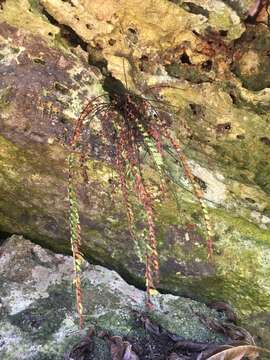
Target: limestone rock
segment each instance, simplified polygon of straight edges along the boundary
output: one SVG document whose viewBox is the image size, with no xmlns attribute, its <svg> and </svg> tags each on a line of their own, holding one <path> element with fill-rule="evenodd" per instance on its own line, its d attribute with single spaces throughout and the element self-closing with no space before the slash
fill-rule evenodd
<svg viewBox="0 0 270 360">
<path fill-rule="evenodd" d="M 132 336 L 142 340 L 145 336 L 143 328 L 138 325 L 135 312 L 141 313 L 145 311 L 144 299 L 145 293 L 129 285 L 116 273 L 99 266 L 86 264 L 83 274 L 83 279 L 86 330 L 78 330 L 78 321 L 74 302 L 73 275 L 73 261 L 71 257 L 53 253 L 38 246 L 20 236 L 13 235 L 1 246 L 0 271 L 0 297 L 1 301 L 0 338 L 0 355 L 2 360 L 37 360 L 46 359 L 61 360 L 84 335 L 90 324 L 95 325 L 98 331 L 104 330 L 115 336 Z M 200 314 L 213 319 L 220 319 L 219 315 L 214 311 L 195 301 L 170 295 L 158 295 L 155 300 L 156 309 L 151 315 L 161 326 L 175 334 L 194 341 L 226 341 L 221 335 L 216 334 L 200 322 Z M 105 340 L 96 338 L 93 354 L 89 355 L 89 359 L 102 360 L 111 359 Z"/>
<path fill-rule="evenodd" d="M 194 173 L 204 192 L 215 234 L 215 251 L 213 264 L 207 260 L 205 232 L 201 210 L 185 178 L 183 170 L 169 155 L 166 159 L 173 185 L 167 197 L 155 207 L 158 235 L 161 271 L 160 289 L 204 300 L 226 300 L 236 307 L 242 319 L 269 313 L 270 309 L 270 175 L 269 116 L 270 100 L 269 87 L 256 92 L 244 87 L 232 65 L 235 44 L 223 34 L 207 30 L 207 17 L 189 12 L 176 5 L 163 1 L 158 1 L 155 13 L 160 10 L 159 20 L 164 14 L 164 5 L 169 12 L 169 29 L 153 31 L 149 28 L 146 17 L 140 22 L 134 14 L 136 30 L 131 21 L 133 8 L 125 8 L 129 15 L 122 27 L 129 41 L 127 47 L 123 46 L 121 24 L 101 7 L 93 12 L 96 28 L 87 28 L 85 21 L 76 23 L 77 10 L 84 14 L 81 7 L 77 8 L 70 24 L 63 18 L 63 24 L 72 26 L 72 30 L 57 23 L 60 9 L 72 9 L 70 2 L 42 0 L 50 17 L 37 2 L 7 0 L 1 4 L 0 17 L 0 133 L 0 230 L 5 232 L 22 234 L 56 251 L 66 253 L 70 250 L 68 225 L 67 180 L 67 143 L 72 127 L 86 100 L 102 94 L 102 66 L 108 62 L 114 75 L 121 80 L 125 77 L 119 65 L 122 61 L 130 66 L 129 77 L 137 94 L 151 97 L 151 86 L 156 86 L 159 96 L 163 95 L 171 115 L 174 132 L 180 140 Z M 112 195 L 112 180 L 115 175 L 105 154 L 103 140 L 92 136 L 91 141 L 92 155 L 87 164 L 90 182 L 84 185 L 81 177 L 77 177 L 83 235 L 83 253 L 101 264 L 114 268 L 131 282 L 144 285 L 144 246 L 141 240 L 136 242 L 131 239 L 119 189 Z M 100 55 L 101 68 L 88 64 L 88 52 L 101 50 L 93 40 L 101 37 L 106 45 Z M 155 181 L 157 174 L 146 162 L 146 177 Z M 107 20 L 106 35 L 100 30 Z M 149 1 L 143 1 L 145 7 L 150 12 Z M 176 15 L 171 23 L 172 5 Z M 175 21 L 181 22 L 179 35 Z M 117 37 L 110 44 L 111 32 Z M 149 45 L 149 61 L 145 57 Z M 111 1 L 111 6 L 117 6 L 117 2 Z M 88 36 L 81 34 L 81 27 Z M 68 16 L 65 10 L 61 16 Z M 177 33 L 179 37 L 170 36 Z"/>
</svg>

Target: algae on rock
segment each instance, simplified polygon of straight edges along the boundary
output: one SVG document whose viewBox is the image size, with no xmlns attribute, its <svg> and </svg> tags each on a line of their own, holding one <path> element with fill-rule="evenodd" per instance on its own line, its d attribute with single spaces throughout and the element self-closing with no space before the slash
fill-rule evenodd
<svg viewBox="0 0 270 360">
<path fill-rule="evenodd" d="M 244 319 L 270 313 L 270 222 L 269 119 L 270 97 L 268 88 L 256 92 L 245 88 L 231 66 L 233 55 L 229 39 L 208 29 L 208 19 L 204 15 L 192 14 L 176 5 L 160 0 L 154 10 L 156 19 L 150 18 L 152 1 L 143 1 L 144 7 L 137 10 L 126 1 L 119 19 L 110 12 L 103 12 L 107 3 L 108 10 L 118 8 L 117 1 L 97 2 L 93 11 L 95 28 L 87 27 L 86 16 L 76 19 L 78 10 L 83 16 L 83 8 L 72 10 L 69 2 L 42 0 L 43 7 L 56 21 L 53 26 L 37 6 L 33 12 L 33 2 L 21 1 L 16 9 L 22 9 L 24 24 L 15 13 L 15 1 L 7 0 L 0 11 L 0 70 L 3 75 L 0 85 L 1 130 L 0 167 L 1 194 L 0 209 L 0 231 L 22 234 L 56 251 L 69 252 L 69 244 L 67 216 L 67 185 L 66 142 L 76 118 L 87 99 L 102 94 L 103 70 L 88 64 L 87 46 L 91 57 L 95 51 L 99 53 L 102 65 L 116 77 L 124 81 L 125 76 L 120 65 L 124 61 L 129 85 L 135 92 L 151 96 L 149 87 L 153 85 L 168 103 L 168 110 L 172 115 L 174 131 L 181 141 L 194 173 L 205 190 L 205 195 L 215 232 L 215 263 L 210 265 L 207 259 L 203 222 L 201 212 L 181 169 L 171 157 L 166 158 L 173 183 L 164 201 L 155 208 L 157 223 L 161 269 L 160 289 L 204 300 L 224 300 L 230 302 Z M 87 164 L 90 183 L 84 186 L 82 179 L 78 179 L 83 235 L 83 250 L 86 257 L 115 269 L 133 283 L 142 285 L 144 281 L 144 262 L 142 249 L 130 237 L 119 190 L 113 197 L 110 183 L 113 173 L 108 160 L 104 154 L 104 143 L 93 136 L 91 144 L 93 153 Z M 188 78 L 184 75 L 169 76 L 166 70 L 172 64 L 179 68 L 183 65 L 189 70 L 194 70 L 194 77 Z M 62 39 L 59 22 L 72 27 L 74 44 Z M 157 175 L 149 163 L 145 165 L 148 178 L 154 180 Z M 151 30 L 148 20 L 154 21 L 156 31 Z M 140 18 L 143 9 L 148 9 L 148 19 L 145 14 Z M 207 35 L 212 40 L 212 48 L 207 41 Z M 164 14 L 164 21 L 157 25 Z"/>
<path fill-rule="evenodd" d="M 72 285 L 73 271 L 72 258 L 55 254 L 38 246 L 19 236 L 14 235 L 3 244 L 1 249 L 4 253 L 0 260 L 0 267 L 1 279 L 0 286 L 1 306 L 0 335 L 1 339 L 0 348 L 1 358 L 7 360 L 18 360 L 29 359 L 33 360 L 48 359 L 60 360 L 84 334 L 84 330 L 78 331 Z M 84 282 L 86 327 L 95 324 L 97 328 L 119 336 L 133 336 L 139 340 L 145 338 L 145 332 L 142 326 L 138 326 L 135 314 L 144 312 L 144 293 L 127 283 L 116 273 L 99 266 L 94 266 L 87 264 L 84 273 Z M 170 295 L 159 295 L 156 299 L 156 309 L 151 316 L 165 329 L 185 338 L 200 341 L 227 341 L 224 337 L 210 330 L 200 320 L 200 316 L 205 316 L 211 319 L 220 320 L 221 316 L 215 311 L 198 302 Z M 96 339 L 94 353 L 90 359 L 111 359 L 105 340 Z"/>
</svg>

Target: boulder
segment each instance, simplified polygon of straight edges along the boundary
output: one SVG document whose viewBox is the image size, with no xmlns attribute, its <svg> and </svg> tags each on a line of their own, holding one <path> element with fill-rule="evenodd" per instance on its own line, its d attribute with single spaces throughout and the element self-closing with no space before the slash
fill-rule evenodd
<svg viewBox="0 0 270 360">
<path fill-rule="evenodd" d="M 139 325 L 139 316 L 145 312 L 145 293 L 126 283 L 116 272 L 100 266 L 94 266 L 86 263 L 83 273 L 85 325 L 85 330 L 79 330 L 74 300 L 73 275 L 73 261 L 72 257 L 54 253 L 30 242 L 22 237 L 14 235 L 1 246 L 0 271 L 0 310 L 1 314 L 0 327 L 0 354 L 2 360 L 63 360 L 77 343 L 84 337 L 89 327 L 94 325 L 96 329 L 96 334 L 103 332 L 115 336 L 127 337 L 138 342 L 147 341 L 143 324 Z M 194 341 L 221 343 L 227 341 L 225 337 L 215 332 L 202 323 L 201 317 L 214 320 L 221 320 L 225 317 L 198 302 L 168 294 L 158 294 L 155 299 L 155 309 L 149 316 L 157 325 L 162 326 L 163 332 L 168 331 L 176 337 Z M 104 360 L 111 359 L 110 352 L 105 340 L 96 336 L 93 340 L 95 346 L 93 350 L 89 350 L 88 359 Z"/>
<path fill-rule="evenodd" d="M 138 94 L 151 97 L 151 87 L 156 87 L 159 96 L 166 100 L 175 136 L 179 139 L 195 176 L 202 189 L 215 235 L 214 261 L 210 263 L 207 258 L 205 227 L 201 209 L 181 167 L 172 157 L 166 155 L 166 163 L 171 179 L 171 184 L 164 199 L 154 205 L 161 273 L 160 290 L 206 301 L 220 300 L 229 302 L 236 308 L 242 319 L 266 319 L 270 310 L 270 169 L 269 165 L 270 145 L 269 113 L 270 93 L 265 81 L 259 91 L 244 85 L 249 81 L 241 60 L 249 50 L 243 49 L 240 60 L 233 55 L 239 53 L 239 44 L 234 42 L 246 30 L 241 20 L 225 2 L 215 1 L 221 9 L 226 8 L 227 20 L 219 23 L 217 15 L 213 24 L 206 15 L 212 9 L 208 1 L 200 13 L 163 0 L 158 1 L 151 18 L 151 1 L 142 1 L 143 7 L 135 15 L 129 1 L 117 18 L 118 1 L 109 1 L 112 11 L 107 13 L 102 5 L 95 8 L 91 16 L 92 25 L 86 22 L 88 2 L 49 1 L 7 0 L 0 5 L 0 189 L 0 230 L 4 233 L 18 233 L 57 252 L 70 253 L 67 190 L 68 175 L 66 159 L 70 150 L 67 144 L 76 118 L 89 98 L 103 94 L 102 82 L 109 72 Z M 131 283 L 142 287 L 144 283 L 144 263 L 145 245 L 140 237 L 135 242 L 129 234 L 124 205 L 119 188 L 113 188 L 115 173 L 106 154 L 104 140 L 93 135 L 90 139 L 92 152 L 86 164 L 89 181 L 85 185 L 82 176 L 78 176 L 78 190 L 84 255 L 95 262 L 114 269 Z M 158 175 L 146 155 L 145 176 L 156 190 Z M 138 235 L 143 227 L 137 200 L 134 193 L 131 197 L 137 216 Z M 260 67 L 256 65 L 256 79 L 260 79 Z M 99 127 L 98 116 L 94 121 L 94 126 Z M 231 20 L 235 31 L 229 31 Z M 270 30 L 264 27 L 264 34 Z"/>
</svg>

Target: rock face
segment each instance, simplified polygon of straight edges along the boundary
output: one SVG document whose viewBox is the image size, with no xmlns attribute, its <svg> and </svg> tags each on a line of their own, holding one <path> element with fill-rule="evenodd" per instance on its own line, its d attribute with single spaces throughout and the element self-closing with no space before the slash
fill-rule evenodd
<svg viewBox="0 0 270 360">
<path fill-rule="evenodd" d="M 0 231 L 21 234 L 57 251 L 65 253 L 69 251 L 67 187 L 67 143 L 74 121 L 87 99 L 103 94 L 101 82 L 109 72 L 139 94 L 151 97 L 151 85 L 165 99 L 172 119 L 174 132 L 181 142 L 197 180 L 202 187 L 215 233 L 214 263 L 208 263 L 202 214 L 180 167 L 170 156 L 166 159 L 172 181 L 172 189 L 155 208 L 161 268 L 160 289 L 204 300 L 226 300 L 236 307 L 243 319 L 268 316 L 270 309 L 270 133 L 269 120 L 270 94 L 267 75 L 268 63 L 265 45 L 252 38 L 244 48 L 240 46 L 246 34 L 256 32 L 257 26 L 243 24 L 244 13 L 231 4 L 240 3 L 239 9 L 247 9 L 251 4 L 247 1 L 194 1 L 184 5 L 180 2 L 157 1 L 154 10 L 149 0 L 133 8 L 134 1 L 96 1 L 93 9 L 88 1 L 27 1 L 7 0 L 0 5 L 0 132 Z M 84 254 L 99 263 L 114 268 L 131 282 L 142 285 L 144 281 L 144 249 L 141 241 L 135 242 L 130 237 L 120 191 L 112 189 L 114 173 L 104 153 L 104 142 L 93 135 L 91 139 L 92 154 L 87 163 L 89 182 L 85 186 L 78 176 L 78 187 L 83 234 Z M 158 175 L 147 160 L 145 166 L 146 177 L 154 181 Z M 260 30 L 268 42 L 269 28 L 260 24 Z M 263 66 L 257 63 L 254 70 L 250 64 L 256 53 L 258 63 L 263 59 Z M 99 124 L 98 117 L 94 119 L 95 127 Z M 119 4 L 126 4 L 120 12 Z M 262 78 L 262 84 L 253 85 Z"/>
<path fill-rule="evenodd" d="M 73 261 L 71 257 L 55 254 L 38 246 L 19 236 L 13 236 L 1 246 L 0 271 L 0 309 L 1 313 L 0 328 L 0 355 L 2 360 L 48 360 L 63 360 L 65 356 L 85 333 L 85 330 L 79 331 L 78 329 L 72 284 L 73 274 Z M 139 339 L 146 337 L 143 328 L 138 325 L 135 313 L 144 311 L 144 293 L 129 285 L 117 274 L 100 266 L 94 266 L 87 264 L 84 271 L 84 284 L 86 327 L 95 324 L 97 329 L 106 331 L 115 336 L 127 336 Z M 184 338 L 200 341 L 225 341 L 223 337 L 215 333 L 202 324 L 200 316 L 205 316 L 211 319 L 220 319 L 220 315 L 198 302 L 170 295 L 158 295 L 155 300 L 156 309 L 151 316 L 165 329 Z M 111 358 L 105 340 L 96 339 L 94 352 L 87 359 L 105 360 Z"/>
</svg>

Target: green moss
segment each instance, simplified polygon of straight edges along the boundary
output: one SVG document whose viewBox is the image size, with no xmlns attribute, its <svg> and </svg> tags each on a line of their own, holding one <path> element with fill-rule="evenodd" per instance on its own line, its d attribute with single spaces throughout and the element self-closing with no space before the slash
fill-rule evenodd
<svg viewBox="0 0 270 360">
<path fill-rule="evenodd" d="M 9 315 L 8 317 L 11 324 L 17 326 L 31 338 L 40 342 L 46 344 L 51 335 L 58 330 L 66 313 L 71 310 L 72 298 L 72 294 L 66 291 L 64 287 L 57 286 L 59 287 L 49 290 L 49 298 L 40 299 L 32 304 L 30 307 L 14 315 Z"/>
<path fill-rule="evenodd" d="M 270 170 L 270 165 L 269 161 L 262 159 L 263 160 L 259 161 L 256 167 L 255 177 L 254 180 L 263 190 L 269 194 L 270 194 Z"/>
<path fill-rule="evenodd" d="M 263 244 L 268 245 L 270 244 L 270 234 L 269 230 L 265 230 L 260 228 L 256 225 L 243 218 L 229 214 L 226 210 L 222 209 L 211 209 L 210 211 L 212 220 L 214 224 L 218 224 L 222 223 L 226 225 L 228 229 L 231 227 L 238 231 L 240 236 L 254 241 L 259 244 Z"/>
<path fill-rule="evenodd" d="M 196 341 L 205 341 L 224 342 L 225 338 L 221 335 L 216 334 L 209 329 L 206 329 L 204 325 L 200 320 L 200 316 L 205 316 L 205 317 L 217 320 L 222 320 L 221 317 L 219 319 L 216 313 L 200 303 L 196 303 L 189 299 L 171 299 L 161 306 L 165 307 L 166 309 L 167 305 L 170 309 L 170 315 L 165 318 L 162 312 L 154 311 L 148 314 L 150 318 L 155 322 L 159 324 L 172 333 L 176 334 L 185 338 L 186 339 L 192 339 L 196 338 Z M 190 318 L 190 321 L 187 321 L 187 318 Z"/>
<path fill-rule="evenodd" d="M 229 140 L 225 139 L 212 145 L 216 153 L 216 160 L 223 168 L 224 174 L 228 171 L 230 177 L 248 185 L 251 185 L 255 182 L 263 190 L 269 193 L 270 189 L 269 185 L 270 183 L 270 178 L 269 163 L 267 159 L 270 152 L 266 145 L 262 144 L 259 139 L 263 136 L 263 128 L 255 121 L 250 120 L 246 125 L 248 127 L 245 131 L 246 134 L 243 140 L 236 138 L 233 140 Z M 269 126 L 265 123 L 266 129 Z"/>
<path fill-rule="evenodd" d="M 215 247 L 216 255 L 213 269 L 207 265 L 207 258 L 206 247 L 204 243 L 199 247 L 193 246 L 189 253 L 182 252 L 184 244 L 182 240 L 176 245 L 172 246 L 167 244 L 160 252 L 161 259 L 165 262 L 167 270 L 162 272 L 161 281 L 161 287 L 178 294 L 198 298 L 204 301 L 222 300 L 226 299 L 243 315 L 250 314 L 253 310 L 270 309 L 270 292 L 267 287 L 268 282 L 264 280 L 264 289 L 259 285 L 265 276 L 265 272 L 267 268 L 267 252 L 270 242 L 270 232 L 261 228 L 241 217 L 230 214 L 224 209 L 209 209 L 210 213 L 210 219 L 216 230 L 217 237 L 215 240 Z M 181 270 L 177 272 L 177 267 L 175 264 L 175 269 L 169 267 L 165 260 L 170 258 L 172 254 L 174 259 L 184 268 L 188 268 L 192 275 L 193 262 L 199 259 L 201 264 L 202 271 L 206 271 L 205 275 L 201 275 L 197 281 L 195 276 L 183 274 Z M 165 223 L 168 219 L 173 220 L 173 224 L 177 223 L 176 218 L 165 218 Z M 163 212 L 167 213 L 164 207 Z"/>
<path fill-rule="evenodd" d="M 11 49 L 15 54 L 19 54 L 21 50 L 20 48 L 15 47 L 11 47 Z"/>
<path fill-rule="evenodd" d="M 231 7 L 223 7 L 225 8 L 217 9 L 217 11 L 210 11 L 209 18 L 209 23 L 212 27 L 217 29 L 220 30 L 228 30 L 227 39 L 230 40 L 238 39 L 244 31 L 245 29 L 241 22 L 237 22 L 233 21 L 233 17 L 235 17 L 235 15 L 230 8 Z"/>
<path fill-rule="evenodd" d="M 236 310 L 240 318 L 245 318 L 254 313 L 258 313 L 264 310 L 270 310 L 270 296 L 260 288 L 259 282 L 248 280 L 238 275 L 234 272 L 227 273 L 223 276 L 210 276 L 197 279 L 193 277 L 182 276 L 181 274 L 175 275 L 171 275 L 162 279 L 162 286 L 166 287 L 166 284 L 170 283 L 170 291 L 178 295 L 189 297 L 196 297 L 196 299 L 203 302 L 224 301 L 224 298 Z"/>
<path fill-rule="evenodd" d="M 270 312 L 266 312 L 262 311 L 257 315 L 252 315 L 247 319 L 243 322 L 243 326 L 253 334 L 255 334 L 255 339 L 257 346 L 261 346 L 270 349 L 270 334 L 269 330 Z M 266 356 L 259 359 L 265 360 L 269 359 L 269 355 Z"/>
<path fill-rule="evenodd" d="M 40 14 L 40 13 L 42 9 L 40 3 L 40 1 L 38 0 L 28 0 L 29 2 L 29 3 L 31 10 L 32 11 L 38 14 Z"/>
<path fill-rule="evenodd" d="M 55 351 L 50 351 L 49 353 L 47 352 L 39 352 L 32 357 L 31 356 L 31 360 L 50 360 L 52 359 L 52 355 L 54 360 L 61 360 L 63 359 L 63 355 L 61 354 L 57 354 L 57 352 Z"/>
<path fill-rule="evenodd" d="M 113 311 L 106 309 L 106 314 L 99 316 L 97 321 L 97 325 L 103 329 L 109 330 L 110 331 L 115 335 L 122 336 L 126 336 L 126 334 L 131 334 L 131 332 L 134 332 L 134 323 L 132 323 L 130 318 L 130 314 L 120 311 L 115 310 Z"/>
<path fill-rule="evenodd" d="M 198 297 L 205 300 L 218 298 L 230 300 L 234 306 L 241 306 L 244 312 L 248 312 L 252 307 L 256 308 L 266 306 L 268 293 L 264 293 L 257 283 L 264 276 L 256 273 L 256 282 L 249 276 L 250 264 L 256 268 L 259 264 L 256 254 L 245 250 L 242 244 L 247 240 L 257 243 L 257 249 L 270 243 L 269 232 L 262 229 L 242 218 L 228 213 L 225 209 L 210 209 L 211 220 L 216 226 L 216 231 L 218 235 L 216 246 L 217 250 L 221 252 L 221 256 L 216 255 L 216 275 L 203 276 L 198 280 L 192 276 L 181 276 L 181 266 L 186 266 L 192 272 L 194 261 L 199 258 L 202 268 L 207 272 L 213 272 L 206 262 L 206 251 L 203 220 L 200 207 L 193 195 L 185 190 L 175 187 L 176 194 L 179 198 L 179 209 L 174 198 L 169 198 L 156 208 L 157 212 L 157 223 L 161 264 L 167 264 L 167 260 L 173 257 L 180 266 L 179 270 L 168 267 L 168 271 L 162 271 L 161 288 L 181 294 Z M 108 220 L 112 215 L 111 208 L 105 201 L 102 216 L 91 215 L 92 220 L 83 227 L 87 229 L 84 234 L 84 251 L 86 255 L 98 262 L 114 268 L 131 282 L 136 284 L 140 287 L 144 286 L 144 259 L 141 252 L 137 252 L 135 243 L 122 234 L 127 234 L 127 222 L 121 220 L 113 221 Z M 10 142 L 0 137 L 0 143 L 1 147 L 0 158 L 3 162 L 2 172 L 5 168 L 5 175 L 8 186 L 15 187 L 27 198 L 33 196 L 28 194 L 17 185 L 21 183 L 18 177 L 17 169 L 24 163 L 28 163 L 31 155 L 18 149 Z M 33 208 L 28 208 L 24 212 L 24 227 L 18 230 L 33 239 L 39 232 L 39 242 L 55 251 L 70 253 L 68 233 L 63 233 L 62 238 L 41 235 L 38 220 L 32 221 L 33 215 L 46 218 L 46 210 L 39 207 Z M 168 246 L 166 235 L 171 226 L 176 226 L 180 229 L 185 227 L 189 223 L 195 223 L 199 227 L 196 231 L 202 242 L 199 246 L 193 246 L 189 250 L 184 248 L 181 238 L 175 243 Z M 93 175 L 92 179 L 97 180 L 102 177 L 104 187 L 109 191 L 108 180 L 110 172 L 106 166 L 95 162 L 89 164 L 89 173 Z M 226 267 L 226 263 L 232 261 L 224 252 L 225 247 L 230 248 L 225 241 L 232 241 L 232 253 L 235 253 L 238 246 L 243 258 L 239 255 L 233 260 L 235 265 L 239 262 L 239 273 L 230 272 Z M 13 210 L 15 200 L 11 201 L 3 196 L 1 208 L 8 213 L 13 213 L 16 219 L 21 217 L 21 211 L 18 206 Z M 16 225 L 2 212 L 1 224 L 12 231 Z M 258 307 L 256 294 L 260 294 L 260 301 Z M 12 167 L 6 167 L 7 158 Z M 252 287 L 254 291 L 250 290 L 246 291 L 246 287 Z M 121 214 L 125 217 L 124 210 Z M 111 229 L 107 233 L 107 228 Z"/>
</svg>

